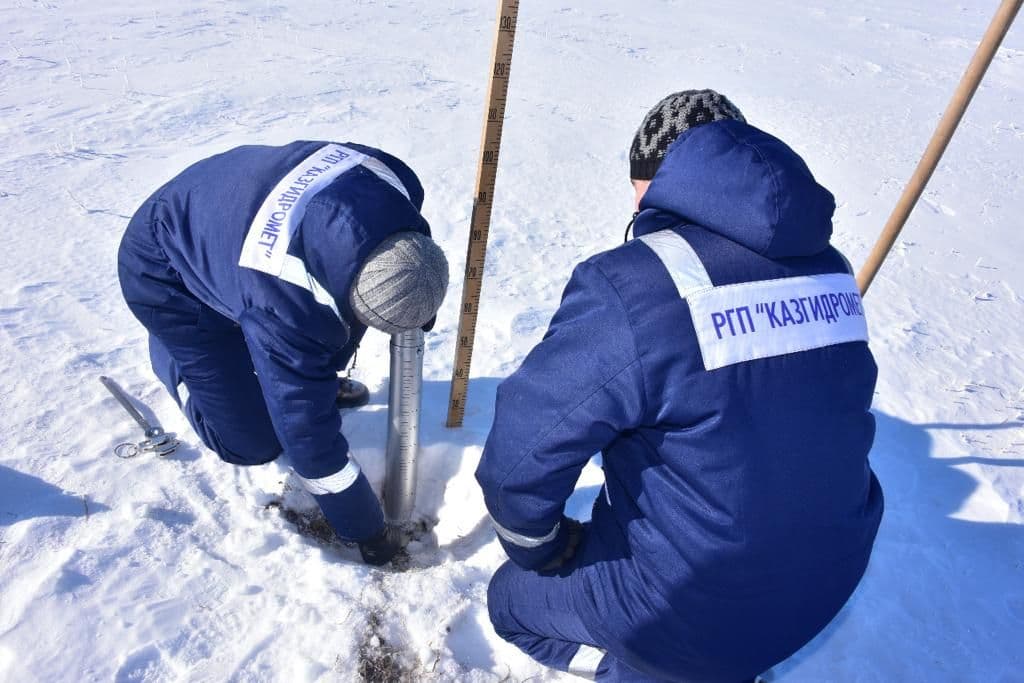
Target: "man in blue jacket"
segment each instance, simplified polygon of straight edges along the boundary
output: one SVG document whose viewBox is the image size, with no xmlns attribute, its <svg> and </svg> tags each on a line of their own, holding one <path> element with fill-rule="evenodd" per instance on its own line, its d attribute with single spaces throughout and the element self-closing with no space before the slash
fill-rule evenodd
<svg viewBox="0 0 1024 683">
<path fill-rule="evenodd" d="M 633 240 L 577 266 L 546 335 L 498 390 L 494 422 L 477 474 L 500 540 L 511 560 L 494 575 L 487 598 L 496 633 L 550 667 L 603 681 L 747 681 L 795 652 L 824 628 L 846 602 L 865 571 L 882 511 L 882 493 L 867 461 L 875 430 L 870 408 L 876 377 L 862 304 L 846 259 L 829 244 L 834 199 L 814 178 L 800 157 L 779 140 L 745 122 L 737 107 L 714 91 L 687 91 L 668 96 L 645 117 L 630 151 L 631 175 L 639 199 Z M 565 518 L 563 508 L 585 463 L 600 451 L 606 480 L 587 525 Z"/>
<path fill-rule="evenodd" d="M 400 160 L 370 146 L 309 141 L 277 147 L 243 146 L 197 163 L 166 184 L 144 203 L 130 222 L 119 248 L 118 269 L 123 294 L 132 312 L 149 331 L 153 369 L 186 414 L 200 439 L 224 460 L 235 465 L 262 465 L 284 453 L 304 486 L 313 494 L 339 538 L 358 543 L 365 562 L 386 563 L 401 546 L 398 532 L 386 526 L 379 502 L 340 432 L 338 371 L 347 366 L 369 325 L 391 334 L 429 325 L 442 301 L 447 287 L 447 263 L 420 211 L 425 194 L 415 174 Z"/>
</svg>

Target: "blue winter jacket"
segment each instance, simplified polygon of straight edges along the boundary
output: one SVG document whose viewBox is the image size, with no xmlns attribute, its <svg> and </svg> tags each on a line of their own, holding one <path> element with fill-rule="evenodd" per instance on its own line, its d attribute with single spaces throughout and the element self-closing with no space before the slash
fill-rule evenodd
<svg viewBox="0 0 1024 683">
<path fill-rule="evenodd" d="M 870 408 L 877 372 L 868 344 L 862 306 L 845 258 L 829 244 L 834 201 L 791 148 L 744 122 L 724 121 L 692 128 L 673 144 L 642 201 L 633 241 L 587 260 L 576 268 L 545 337 L 499 388 L 493 427 L 476 474 L 508 557 L 525 568 L 540 568 L 561 552 L 565 543 L 564 506 L 585 463 L 600 450 L 606 479 L 574 567 L 576 603 L 595 640 L 636 669 L 667 680 L 737 681 L 753 677 L 797 650 L 825 626 L 847 600 L 865 570 L 882 512 L 882 493 L 867 461 L 875 430 Z"/>
<path fill-rule="evenodd" d="M 294 468 L 315 494 L 339 535 L 358 540 L 378 532 L 383 523 L 380 508 L 364 476 L 349 463 L 347 442 L 340 431 L 341 421 L 335 402 L 338 388 L 337 371 L 345 367 L 366 330 L 350 309 L 349 292 L 361 265 L 372 250 L 389 234 L 408 229 L 429 235 L 429 227 L 419 212 L 425 196 L 416 175 L 400 160 L 377 149 L 357 144 L 302 141 L 278 147 L 245 145 L 194 164 L 157 191 L 148 201 L 158 245 L 188 290 L 200 301 L 241 326 L 278 440 Z M 222 425 L 228 429 L 246 429 L 248 425 Z"/>
</svg>

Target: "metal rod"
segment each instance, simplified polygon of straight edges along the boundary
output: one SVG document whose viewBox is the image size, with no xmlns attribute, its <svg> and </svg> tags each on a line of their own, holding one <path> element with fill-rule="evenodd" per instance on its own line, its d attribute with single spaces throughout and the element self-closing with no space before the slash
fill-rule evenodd
<svg viewBox="0 0 1024 683">
<path fill-rule="evenodd" d="M 383 495 L 385 516 L 389 522 L 403 524 L 411 519 L 416 497 L 417 464 L 422 388 L 422 373 L 424 346 L 424 333 L 417 329 L 393 335 L 390 344 L 389 420 L 386 453 L 386 476 Z"/>
<path fill-rule="evenodd" d="M 862 294 L 866 293 L 878 271 L 889 253 L 925 188 L 966 111 L 994 56 L 1022 5 L 1024 0 L 1003 0 L 965 72 L 922 157 L 867 260 L 857 276 L 858 285 Z"/>
<path fill-rule="evenodd" d="M 151 431 L 153 427 L 132 403 L 125 393 L 113 379 L 101 375 L 100 380 L 112 395 L 146 433 Z"/>
</svg>

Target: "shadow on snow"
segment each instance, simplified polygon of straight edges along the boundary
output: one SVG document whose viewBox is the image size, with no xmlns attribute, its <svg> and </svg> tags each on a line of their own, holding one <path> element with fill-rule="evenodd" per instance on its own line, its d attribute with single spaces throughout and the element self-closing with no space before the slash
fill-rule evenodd
<svg viewBox="0 0 1024 683">
<path fill-rule="evenodd" d="M 9 526 L 19 521 L 35 518 L 60 516 L 67 517 L 79 517 L 108 510 L 106 506 L 76 494 L 69 493 L 37 477 L 0 465 L 0 527 Z"/>
<path fill-rule="evenodd" d="M 1004 467 L 1023 467 L 1024 460 L 980 456 L 946 457 L 934 452 L 932 430 L 984 431 L 1022 428 L 1021 422 L 990 424 L 914 424 L 875 410 L 877 432 L 870 460 L 885 493 L 885 512 L 866 576 L 846 607 L 819 636 L 775 671 L 782 674 L 823 647 L 847 619 L 856 619 L 862 632 L 880 624 L 877 634 L 859 633 L 857 637 L 927 640 L 910 651 L 934 654 L 931 673 L 948 675 L 969 666 L 988 652 L 995 667 L 1000 659 L 1010 672 L 1024 665 L 1024 650 L 1015 655 L 1000 651 L 1000 638 L 992 639 L 992 633 L 1009 633 L 1024 628 L 1024 590 L 1021 579 L 1024 562 L 1024 524 L 998 521 L 972 521 L 955 516 L 980 487 L 976 479 L 957 467 L 970 464 Z"/>
</svg>

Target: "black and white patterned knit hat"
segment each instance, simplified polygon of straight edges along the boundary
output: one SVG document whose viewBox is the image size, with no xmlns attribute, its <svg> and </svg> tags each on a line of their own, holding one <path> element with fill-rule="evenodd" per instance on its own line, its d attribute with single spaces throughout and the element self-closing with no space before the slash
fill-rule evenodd
<svg viewBox="0 0 1024 683">
<path fill-rule="evenodd" d="M 647 180 L 653 178 L 666 154 L 668 147 L 683 132 L 701 124 L 728 119 L 745 122 L 743 115 L 735 105 L 724 96 L 710 89 L 682 91 L 672 94 L 662 100 L 648 112 L 635 135 L 630 152 L 630 179 Z"/>
</svg>

